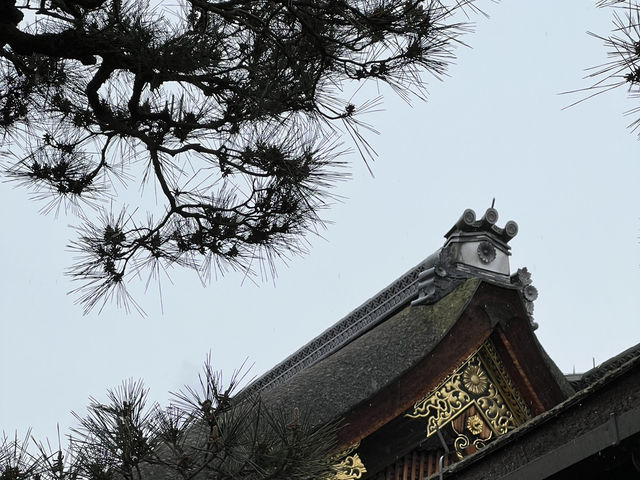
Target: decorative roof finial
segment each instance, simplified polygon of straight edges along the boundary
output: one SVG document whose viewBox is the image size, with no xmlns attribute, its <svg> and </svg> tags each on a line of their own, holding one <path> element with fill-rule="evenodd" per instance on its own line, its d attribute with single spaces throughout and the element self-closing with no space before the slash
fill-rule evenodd
<svg viewBox="0 0 640 480">
<path fill-rule="evenodd" d="M 505 279 L 509 276 L 509 262 L 510 248 L 508 243 L 518 232 L 518 225 L 513 221 L 508 221 L 503 229 L 496 225 L 499 217 L 498 212 L 494 207 L 495 203 L 495 198 L 480 220 L 476 220 L 476 213 L 470 209 L 466 209 L 460 218 L 445 236 L 447 240 L 444 247 L 447 252 L 448 259 L 460 269 L 469 271 L 468 273 L 488 274 L 493 277 L 497 275 Z"/>
<path fill-rule="evenodd" d="M 533 320 L 533 302 L 537 297 L 538 291 L 531 283 L 531 276 L 526 268 L 519 269 L 514 275 L 510 276 L 509 260 L 510 250 L 508 243 L 518 232 L 518 224 L 513 221 L 507 221 L 503 229 L 497 226 L 498 215 L 494 198 L 490 206 L 480 220 L 476 220 L 476 213 L 471 209 L 466 209 L 456 223 L 445 235 L 446 241 L 435 257 L 429 257 L 430 263 L 418 276 L 418 295 L 411 305 L 421 305 L 432 304 L 450 292 L 468 278 L 481 278 L 488 281 L 518 289 L 529 317 L 533 329 L 537 329 L 537 324 Z"/>
</svg>

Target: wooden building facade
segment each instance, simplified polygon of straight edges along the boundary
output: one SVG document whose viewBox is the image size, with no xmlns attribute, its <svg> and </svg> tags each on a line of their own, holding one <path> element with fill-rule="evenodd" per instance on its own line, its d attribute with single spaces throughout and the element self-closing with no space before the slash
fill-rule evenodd
<svg viewBox="0 0 640 480">
<path fill-rule="evenodd" d="M 640 372 L 640 347 L 624 352 L 622 356 L 579 378 L 567 379 L 549 358 L 535 336 L 536 325 L 532 315 L 537 292 L 526 269 L 510 272 L 508 243 L 519 231 L 514 221 L 497 227 L 498 213 L 491 207 L 480 220 L 468 209 L 446 235 L 443 247 L 246 388 L 244 394 L 259 392 L 268 405 L 308 410 L 314 423 L 340 421 L 336 473 L 338 480 L 421 480 L 425 478 L 572 478 L 577 471 L 584 479 L 594 472 L 616 471 L 621 475 L 640 473 Z M 598 435 L 615 427 L 616 431 L 603 442 Z M 591 402 L 600 406 L 588 412 L 581 407 Z M 607 461 L 595 457 L 607 451 Z"/>
</svg>

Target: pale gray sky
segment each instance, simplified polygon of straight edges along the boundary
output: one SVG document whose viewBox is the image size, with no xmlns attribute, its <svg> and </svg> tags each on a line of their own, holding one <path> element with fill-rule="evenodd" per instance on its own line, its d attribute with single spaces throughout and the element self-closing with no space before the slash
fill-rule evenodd
<svg viewBox="0 0 640 480">
<path fill-rule="evenodd" d="M 638 182 L 640 178 L 640 144 L 626 126 L 631 120 L 622 114 L 636 105 L 621 90 L 604 95 L 565 111 L 560 110 L 580 96 L 562 96 L 557 93 L 586 86 L 584 69 L 607 61 L 604 47 L 585 32 L 609 33 L 612 11 L 593 7 L 594 0 L 506 0 L 483 4 L 491 19 L 479 19 L 476 31 L 465 39 L 473 48 L 458 50 L 458 60 L 444 83 L 431 82 L 429 103 L 414 102 L 413 108 L 388 95 L 384 111 L 368 118 L 382 133 L 371 140 L 379 154 L 372 179 L 358 156 L 351 156 L 353 178 L 335 191 L 345 199 L 325 214 L 332 223 L 319 237 L 310 238 L 309 255 L 279 265 L 277 280 L 252 283 L 234 272 L 204 288 L 192 272 L 176 271 L 162 283 L 164 314 L 160 308 L 156 286 L 140 296 L 148 318 L 125 314 L 113 305 L 84 317 L 67 292 L 73 287 L 63 272 L 73 259 L 64 247 L 72 236 L 73 217 L 43 217 L 25 191 L 0 184 L 1 220 L 4 232 L 0 237 L 0 298 L 2 302 L 0 363 L 3 373 L 0 400 L 0 431 L 24 433 L 30 425 L 36 437 L 53 436 L 58 422 L 64 434 L 73 422 L 69 410 L 84 411 L 89 394 L 103 399 L 105 390 L 128 378 L 145 378 L 153 399 L 166 404 L 168 392 L 193 382 L 208 351 L 227 376 L 246 359 L 254 365 L 252 372 L 257 376 L 317 335 L 442 245 L 444 235 L 466 207 L 482 213 L 495 196 L 501 224 L 511 219 L 519 222 L 520 232 L 513 242 L 512 270 L 527 265 L 540 292 L 535 313 L 540 341 L 563 371 L 583 371 L 640 341 L 639 302 L 640 266 Z"/>
</svg>

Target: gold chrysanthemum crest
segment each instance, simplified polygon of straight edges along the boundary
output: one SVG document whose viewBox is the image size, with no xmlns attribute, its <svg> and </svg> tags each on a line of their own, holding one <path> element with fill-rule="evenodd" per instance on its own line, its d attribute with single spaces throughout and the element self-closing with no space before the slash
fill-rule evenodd
<svg viewBox="0 0 640 480">
<path fill-rule="evenodd" d="M 477 415 L 473 415 L 468 417 L 466 421 L 466 427 L 471 433 L 475 435 L 479 435 L 483 431 L 484 423 L 481 418 Z"/>
<path fill-rule="evenodd" d="M 463 383 L 466 389 L 470 392 L 474 394 L 478 394 L 482 393 L 487 389 L 488 383 L 488 378 L 486 373 L 479 366 L 475 365 L 469 365 L 465 370 L 463 374 Z"/>
</svg>

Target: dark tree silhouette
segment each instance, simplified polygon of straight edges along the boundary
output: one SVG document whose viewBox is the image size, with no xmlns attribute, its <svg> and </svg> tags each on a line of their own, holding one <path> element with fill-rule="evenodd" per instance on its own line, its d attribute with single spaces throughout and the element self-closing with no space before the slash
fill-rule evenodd
<svg viewBox="0 0 640 480">
<path fill-rule="evenodd" d="M 231 397 L 237 377 L 226 388 L 207 362 L 199 389 L 188 388 L 175 395 L 176 402 L 167 408 L 146 405 L 147 391 L 140 382 L 125 382 L 121 387 L 109 392 L 107 404 L 92 399 L 85 416 L 76 415 L 80 425 L 68 436 L 67 448 L 58 438 L 57 447 L 52 448 L 50 443 L 36 442 L 27 435 L 26 439 L 0 437 L 0 480 L 189 480 L 193 479 L 306 480 L 328 479 L 337 472 L 332 465 L 332 454 L 335 447 L 335 425 L 314 426 L 297 410 L 286 412 L 267 408 L 257 396 L 236 401 Z"/>
<path fill-rule="evenodd" d="M 359 105 L 340 97 L 366 80 L 389 84 L 401 97 L 424 94 L 424 72 L 442 76 L 466 24 L 460 14 L 475 10 L 472 0 L 445 2 L 437 0 L 184 0 L 180 3 L 113 0 L 0 0 L 0 123 L 3 143 L 13 154 L 3 162 L 7 176 L 35 190 L 37 198 L 46 199 L 45 211 L 81 206 L 79 236 L 70 246 L 80 254 L 69 274 L 81 284 L 75 291 L 86 312 L 112 298 L 126 305 L 130 299 L 125 287 L 126 278 L 145 269 L 152 273 L 174 264 L 195 269 L 206 279 L 211 269 L 253 271 L 252 265 L 271 265 L 274 257 L 302 250 L 301 236 L 319 226 L 319 212 L 332 198 L 330 187 L 344 175 L 340 137 L 346 131 L 366 160 L 372 152 L 363 134 L 368 125 L 358 116 L 377 106 L 379 99 L 368 99 Z M 161 199 L 156 209 L 146 212 L 114 206 L 118 184 L 152 185 Z"/>
</svg>

